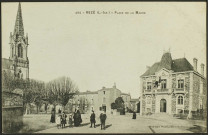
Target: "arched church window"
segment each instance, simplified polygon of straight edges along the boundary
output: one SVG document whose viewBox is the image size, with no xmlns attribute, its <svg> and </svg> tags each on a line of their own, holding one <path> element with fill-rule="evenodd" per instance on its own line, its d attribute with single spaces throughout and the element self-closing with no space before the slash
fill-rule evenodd
<svg viewBox="0 0 208 135">
<path fill-rule="evenodd" d="M 23 55 L 23 49 L 20 43 L 18 46 L 18 57 L 21 57 L 22 59 Z"/>
</svg>

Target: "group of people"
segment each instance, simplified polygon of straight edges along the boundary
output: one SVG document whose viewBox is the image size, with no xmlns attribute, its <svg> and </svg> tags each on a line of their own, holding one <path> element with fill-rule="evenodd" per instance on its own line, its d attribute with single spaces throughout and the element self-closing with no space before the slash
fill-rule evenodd
<svg viewBox="0 0 208 135">
<path fill-rule="evenodd" d="M 75 127 L 78 127 L 82 122 L 81 114 L 79 110 L 77 109 L 76 109 L 73 115 L 73 118 L 71 113 L 70 115 L 69 113 L 69 117 L 68 121 L 69 127 L 73 127 L 73 123 Z M 60 128 L 65 128 L 65 126 L 67 123 L 67 116 L 64 111 L 63 113 L 62 111 L 62 114 L 60 109 L 58 110 L 59 114 L 57 118 L 56 119 L 57 128 L 59 129 Z M 104 110 L 102 113 L 101 111 L 100 117 L 99 115 L 101 126 L 101 130 L 102 130 L 106 128 L 105 124 L 107 117 L 106 113 Z M 93 125 L 95 129 L 96 128 L 96 124 L 95 126 L 96 120 L 96 116 L 93 110 L 92 111 L 90 118 L 90 121 L 91 125 L 90 127 L 91 129 Z M 49 122 L 55 123 L 55 110 L 53 107 L 51 115 L 51 121 Z M 132 119 L 136 119 L 136 114 L 137 113 L 133 112 L 133 116 Z"/>
<path fill-rule="evenodd" d="M 60 113 L 56 119 L 57 127 L 58 128 L 65 128 L 67 115 L 66 115 L 64 111 L 61 115 Z M 70 118 L 70 117 L 69 116 L 69 118 Z"/>
<path fill-rule="evenodd" d="M 67 123 L 67 116 L 64 111 L 63 113 L 62 111 L 62 114 L 60 108 L 58 111 L 58 116 L 55 121 L 55 108 L 53 108 L 51 112 L 51 118 L 50 122 L 53 123 L 55 123 L 56 122 L 58 130 L 60 128 L 65 128 Z M 82 120 L 80 111 L 77 109 L 76 109 L 73 115 L 73 118 L 71 113 L 70 115 L 69 113 L 68 121 L 69 127 L 73 127 L 73 123 L 75 127 L 79 126 L 82 122 Z"/>
<path fill-rule="evenodd" d="M 105 112 L 105 111 L 101 113 L 100 116 L 101 130 L 104 129 L 105 131 L 105 123 L 107 116 Z M 92 113 L 90 117 L 90 119 L 91 125 L 90 127 L 91 129 L 93 124 L 95 129 L 96 128 L 95 124 L 96 122 L 95 118 L 95 114 L 93 110 Z"/>
</svg>

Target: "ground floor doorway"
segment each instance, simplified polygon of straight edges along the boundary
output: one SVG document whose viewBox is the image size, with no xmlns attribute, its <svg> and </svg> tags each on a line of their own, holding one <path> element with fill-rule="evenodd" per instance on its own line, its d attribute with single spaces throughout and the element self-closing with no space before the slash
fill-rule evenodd
<svg viewBox="0 0 208 135">
<path fill-rule="evenodd" d="M 160 112 L 166 112 L 166 107 L 167 109 L 166 105 L 167 106 L 166 100 L 165 99 L 161 99 L 160 102 Z"/>
</svg>

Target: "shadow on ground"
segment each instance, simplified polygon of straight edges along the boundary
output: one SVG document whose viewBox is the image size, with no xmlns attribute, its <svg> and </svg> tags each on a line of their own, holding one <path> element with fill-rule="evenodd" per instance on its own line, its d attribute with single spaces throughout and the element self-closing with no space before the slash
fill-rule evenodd
<svg viewBox="0 0 208 135">
<path fill-rule="evenodd" d="M 112 126 L 112 124 L 110 124 L 108 125 L 105 126 L 106 129 Z"/>
<path fill-rule="evenodd" d="M 97 127 L 101 125 L 102 124 L 96 124 L 95 126 Z"/>
<path fill-rule="evenodd" d="M 205 127 L 200 126 L 196 125 L 193 125 L 195 126 L 188 129 L 186 130 L 196 133 L 206 133 L 207 132 L 207 128 Z"/>
<path fill-rule="evenodd" d="M 84 123 L 79 126 L 81 127 L 86 126 L 90 124 L 91 123 Z"/>
<path fill-rule="evenodd" d="M 18 133 L 31 133 L 36 132 L 47 129 L 56 127 L 56 125 L 50 126 L 40 125 L 36 126 L 32 126 L 28 124 L 23 124 L 22 128 L 20 129 Z"/>
</svg>

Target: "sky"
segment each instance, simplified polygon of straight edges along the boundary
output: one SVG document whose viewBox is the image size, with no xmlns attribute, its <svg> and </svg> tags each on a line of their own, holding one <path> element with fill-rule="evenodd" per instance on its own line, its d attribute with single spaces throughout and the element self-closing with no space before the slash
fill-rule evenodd
<svg viewBox="0 0 208 135">
<path fill-rule="evenodd" d="M 78 86 L 80 91 L 87 91 L 85 90 L 95 91 L 101 89 L 103 86 L 108 87 L 112 87 L 115 82 L 118 89 L 126 93 L 130 93 L 132 98 L 138 98 L 140 91 L 140 77 L 146 70 L 146 66 L 151 66 L 156 62 L 160 61 L 164 51 L 170 50 L 173 59 L 186 57 L 192 65 L 194 56 L 198 59 L 198 70 L 200 73 L 200 64 L 204 63 L 206 68 L 206 2 L 111 2 L 102 2 L 98 3 L 76 2 L 60 3 L 53 2 L 49 3 L 39 2 L 21 2 L 24 30 L 25 34 L 28 33 L 29 44 L 28 51 L 28 56 L 30 63 L 30 78 L 41 80 L 46 82 L 62 76 L 69 76 Z M 14 31 L 15 21 L 18 7 L 18 3 L 2 3 L 2 58 L 9 58 L 10 49 L 9 42 L 9 34 Z M 123 12 L 145 12 L 145 14 L 75 14 L 79 11 L 84 12 L 88 11 Z"/>
</svg>

